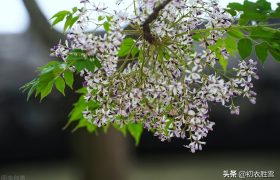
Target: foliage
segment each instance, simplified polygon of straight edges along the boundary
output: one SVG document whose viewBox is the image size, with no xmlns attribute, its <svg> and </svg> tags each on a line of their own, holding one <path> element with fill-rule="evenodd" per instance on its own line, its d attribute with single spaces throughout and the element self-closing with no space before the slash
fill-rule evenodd
<svg viewBox="0 0 280 180">
<path fill-rule="evenodd" d="M 79 17 L 80 16 L 75 15 L 75 14 L 78 10 L 77 6 L 76 8 L 75 6 L 73 9 L 72 7 L 72 12 L 70 11 L 66 11 L 68 10 L 61 11 L 52 16 L 50 19 L 51 20 L 53 19 L 52 27 L 59 23 L 60 22 L 65 20 L 64 27 L 64 31 L 65 33 L 67 29 L 71 29 L 73 26 L 77 21 Z"/>
<path fill-rule="evenodd" d="M 162 21 L 177 30 L 184 26 L 185 20 L 190 14 L 179 13 L 171 23 L 166 14 L 160 13 L 170 1 L 165 1 L 164 5 L 158 5 L 155 11 L 147 6 L 145 11 L 139 11 L 135 5 L 135 13 L 140 19 L 131 20 L 130 29 L 122 30 L 118 22 L 130 20 L 123 12 L 119 12 L 112 16 L 106 13 L 97 17 L 96 27 L 103 27 L 106 32 L 104 36 L 95 36 L 95 32 L 76 34 L 70 34 L 70 38 L 75 39 L 70 46 L 59 43 L 53 50 L 52 54 L 64 61 L 52 61 L 39 69 L 39 76 L 22 87 L 23 91 L 28 91 L 27 98 L 34 94 L 42 100 L 51 93 L 54 87 L 64 96 L 66 87 L 73 89 L 75 74 L 85 77 L 85 86 L 77 91 L 80 96 L 69 115 L 69 120 L 65 128 L 71 123 L 77 123 L 73 131 L 84 127 L 90 132 L 94 132 L 102 126 L 105 132 L 111 125 L 125 135 L 129 133 L 135 140 L 135 144 L 138 145 L 144 126 L 163 140 L 167 140 L 169 136 L 185 138 L 184 132 L 174 130 L 176 125 L 176 118 L 182 112 L 191 118 L 197 118 L 196 112 L 202 109 L 189 109 L 181 111 L 172 103 L 165 106 L 155 98 L 151 100 L 147 97 L 137 98 L 142 92 L 132 88 L 133 84 L 140 86 L 151 76 L 145 71 L 145 67 L 149 68 L 154 74 L 159 73 L 158 76 L 169 71 L 167 65 L 176 59 L 175 67 L 179 69 L 185 67 L 185 72 L 197 86 L 200 82 L 196 79 L 202 79 L 196 69 L 202 65 L 196 63 L 199 58 L 203 60 L 209 58 L 205 65 L 212 71 L 219 75 L 217 82 L 224 82 L 221 77 L 229 80 L 228 60 L 229 56 L 240 56 L 242 60 L 238 68 L 233 71 L 238 73 L 237 77 L 228 83 L 236 82 L 252 76 L 256 78 L 254 63 L 248 60 L 255 53 L 260 63 L 264 65 L 270 54 L 276 62 L 280 62 L 280 35 L 279 24 L 271 24 L 272 20 L 280 20 L 280 2 L 276 10 L 271 10 L 271 4 L 265 0 L 254 2 L 246 0 L 242 3 L 229 3 L 226 10 L 234 20 L 228 19 L 228 15 L 216 13 L 219 19 L 212 17 L 218 26 L 206 24 L 204 28 L 190 28 L 185 32 L 176 33 L 173 38 L 168 35 L 151 34 L 150 24 L 157 23 Z M 115 92 L 113 87 L 122 83 L 129 95 L 134 96 L 134 100 L 144 108 L 147 116 L 151 116 L 159 105 L 164 107 L 160 110 L 165 114 L 160 121 L 149 119 L 149 123 L 145 120 L 146 116 L 135 119 L 138 111 L 127 113 L 131 109 L 122 107 L 122 103 L 118 104 L 109 99 Z M 57 13 L 51 18 L 53 26 L 64 20 L 64 32 L 79 28 L 83 30 L 84 26 L 81 22 L 88 23 L 85 19 L 89 19 L 87 15 L 87 9 L 74 7 L 71 11 L 64 10 Z M 183 91 L 181 85 L 184 80 L 179 76 L 174 79 L 180 81 L 167 86 L 176 104 Z M 200 141 L 201 137 L 190 130 L 190 138 L 191 142 L 188 146 L 192 152 L 200 148 L 205 143 Z M 233 91 L 249 98 L 251 102 L 255 102 L 254 92 Z M 113 121 L 106 120 L 112 112 L 108 113 L 110 108 L 116 111 L 119 106 L 125 109 L 119 110 Z M 143 24 L 149 24 L 145 27 L 138 24 L 142 17 L 138 13 L 144 13 L 151 11 L 150 15 L 144 14 L 147 19 Z M 196 43 L 205 48 L 205 54 L 197 55 L 195 48 Z M 232 103 L 228 106 L 232 113 L 239 114 L 239 107 Z M 205 133 L 212 129 L 213 123 L 202 119 L 206 128 Z M 97 6 L 93 6 L 94 11 L 103 12 L 106 8 Z M 202 12 L 196 12 L 195 16 L 208 12 L 202 4 Z M 179 6 L 186 1 L 173 2 L 175 7 Z M 163 27 L 152 26 L 158 32 L 162 32 Z M 140 67 L 129 66 L 134 62 L 139 62 Z M 194 65 L 184 60 L 186 59 L 194 59 Z M 110 107 L 101 100 L 102 98 L 106 102 L 111 101 Z M 183 42 L 175 42 L 176 38 L 181 38 Z M 217 59 L 220 67 L 214 66 Z M 193 128 L 185 126 L 184 131 Z M 158 127 L 164 124 L 160 132 Z M 224 105 L 224 100 L 217 100 Z M 155 122 L 154 127 L 148 126 Z M 179 62 L 182 67 L 176 67 Z M 159 66 L 162 72 L 157 72 Z M 179 48 L 185 55 L 180 54 Z M 97 85 L 100 81 L 103 85 Z M 190 20 L 189 24 L 195 23 Z M 192 70 L 187 69 L 192 66 Z M 137 69 L 136 74 L 133 69 Z M 205 84 L 210 83 L 205 80 Z M 186 102 L 186 106 L 191 102 Z M 246 71 L 250 70 L 249 75 Z M 117 97 L 121 99 L 126 97 Z M 243 82 L 242 86 L 247 83 Z M 118 78 L 124 80 L 122 82 Z"/>
<path fill-rule="evenodd" d="M 280 16 L 280 2 L 277 8 L 274 12 L 271 8 L 271 3 L 264 0 L 258 0 L 257 2 L 253 2 L 246 0 L 242 4 L 238 3 L 229 3 L 228 7 L 226 10 L 234 16 L 236 16 L 239 26 L 229 29 L 235 32 L 231 31 L 228 34 L 234 37 L 239 41 L 238 48 L 240 56 L 244 59 L 251 55 L 252 46 L 253 46 L 256 54 L 260 62 L 264 64 L 268 57 L 269 53 L 273 56 L 276 61 L 280 62 L 280 33 L 279 29 L 272 27 L 279 27 L 279 24 L 271 24 L 272 20 L 279 20 Z"/>
</svg>

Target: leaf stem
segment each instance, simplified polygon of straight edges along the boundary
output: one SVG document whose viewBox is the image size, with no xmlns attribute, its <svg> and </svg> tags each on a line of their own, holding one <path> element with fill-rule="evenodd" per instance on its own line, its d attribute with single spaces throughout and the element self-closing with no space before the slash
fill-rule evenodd
<svg viewBox="0 0 280 180">
<path fill-rule="evenodd" d="M 226 28 L 222 27 L 224 28 L 214 28 L 198 29 L 192 30 L 188 32 L 184 32 L 176 35 L 176 37 L 179 37 L 186 34 L 197 33 L 212 31 L 217 30 L 224 30 L 239 29 L 246 29 L 250 28 L 263 27 L 269 27 L 280 26 L 280 23 L 276 23 L 274 24 L 261 25 L 253 26 L 233 26 Z"/>
</svg>

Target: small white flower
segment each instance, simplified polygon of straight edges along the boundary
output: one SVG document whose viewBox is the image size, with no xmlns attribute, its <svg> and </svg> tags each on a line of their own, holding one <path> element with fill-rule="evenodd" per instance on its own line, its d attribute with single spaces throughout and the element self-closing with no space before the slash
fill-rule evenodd
<svg viewBox="0 0 280 180">
<path fill-rule="evenodd" d="M 92 72 L 85 68 L 80 72 L 80 76 L 84 78 L 84 85 L 87 91 L 84 97 L 87 102 L 96 101 L 101 106 L 94 111 L 88 108 L 83 111 L 83 117 L 100 128 L 112 122 L 122 126 L 130 123 L 139 122 L 143 123 L 145 128 L 152 131 L 162 142 L 174 138 L 188 139 L 190 143 L 184 147 L 188 147 L 192 153 L 202 149 L 205 144 L 202 140 L 212 130 L 215 123 L 208 120 L 209 116 L 209 103 L 218 103 L 223 106 L 229 108 L 232 114 L 239 114 L 239 106 L 233 105 L 236 96 L 242 96 L 248 98 L 252 104 L 256 103 L 256 93 L 252 91 L 254 79 L 258 79 L 256 62 L 252 60 L 240 62 L 236 67 L 232 69 L 233 73 L 228 76 L 217 69 L 218 57 L 216 53 L 211 51 L 210 46 L 216 44 L 218 40 L 224 37 L 226 31 L 209 30 L 209 35 L 199 39 L 200 52 L 193 48 L 194 36 L 193 30 L 199 30 L 202 26 L 206 28 L 221 28 L 225 29 L 231 26 L 233 20 L 229 14 L 224 12 L 214 1 L 209 2 L 205 0 L 173 0 L 160 12 L 158 16 L 150 25 L 151 34 L 155 36 L 158 42 L 176 42 L 164 46 L 159 50 L 151 47 L 141 35 L 135 45 L 141 52 L 133 58 L 130 54 L 124 58 L 119 58 L 119 51 L 127 30 L 120 26 L 122 22 L 130 22 L 133 27 L 142 27 L 147 18 L 152 14 L 161 1 L 155 0 L 137 0 L 136 7 L 136 15 L 132 16 L 123 10 L 116 10 L 110 20 L 110 30 L 102 35 L 87 32 L 90 23 L 98 23 L 96 17 L 92 17 L 94 12 L 108 19 L 107 7 L 104 3 L 96 4 L 92 1 L 81 0 L 80 3 L 87 3 L 78 13 L 79 19 L 76 25 L 68 36 L 68 41 L 64 44 L 60 43 L 52 49 L 51 54 L 66 61 L 68 55 L 77 48 L 83 52 L 83 57 L 98 60 L 102 66 Z M 228 57 L 227 49 L 221 49 L 220 53 L 226 58 Z M 120 4 L 123 0 L 118 0 L 116 4 Z M 135 32 L 144 30 L 139 28 Z M 188 14 L 187 18 L 181 15 Z M 70 67 L 74 73 L 74 68 Z"/>
</svg>

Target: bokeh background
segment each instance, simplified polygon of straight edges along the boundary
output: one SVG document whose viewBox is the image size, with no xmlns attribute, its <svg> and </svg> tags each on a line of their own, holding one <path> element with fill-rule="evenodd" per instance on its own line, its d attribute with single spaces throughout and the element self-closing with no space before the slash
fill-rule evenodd
<svg viewBox="0 0 280 180">
<path fill-rule="evenodd" d="M 61 25 L 56 29 L 51 29 L 48 20 L 54 13 L 60 10 L 69 9 L 77 4 L 79 0 L 61 0 L 57 2 L 46 0 L 0 0 L 0 98 L 0 175 L 24 175 L 26 180 L 163 180 L 216 180 L 223 179 L 223 170 L 270 170 L 275 172 L 275 179 L 280 179 L 280 93 L 280 64 L 270 60 L 266 62 L 264 66 L 259 67 L 260 80 L 255 82 L 256 92 L 258 93 L 256 106 L 251 104 L 245 100 L 240 99 L 241 111 L 240 116 L 233 116 L 225 109 L 213 104 L 210 113 L 211 121 L 217 122 L 213 132 L 209 133 L 207 144 L 202 152 L 192 154 L 182 146 L 182 141 L 173 141 L 169 143 L 162 143 L 150 134 L 145 132 L 138 147 L 135 147 L 130 137 L 125 138 L 111 128 L 106 136 L 101 131 L 97 135 L 88 133 L 83 129 L 71 134 L 71 129 L 61 130 L 67 121 L 67 117 L 72 105 L 79 97 L 69 90 L 66 97 L 61 96 L 58 92 L 54 92 L 42 102 L 33 98 L 27 103 L 25 95 L 18 89 L 23 85 L 35 77 L 37 67 L 45 64 L 52 59 L 49 55 L 49 48 L 65 37 L 60 32 Z M 229 1 L 222 1 L 222 6 L 226 5 Z M 111 1 L 102 1 L 110 5 Z M 277 1 L 272 1 L 274 8 Z"/>
</svg>

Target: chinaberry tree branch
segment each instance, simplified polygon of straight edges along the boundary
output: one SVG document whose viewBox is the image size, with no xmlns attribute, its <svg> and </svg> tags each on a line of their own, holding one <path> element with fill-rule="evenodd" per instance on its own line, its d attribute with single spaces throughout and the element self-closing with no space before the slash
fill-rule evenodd
<svg viewBox="0 0 280 180">
<path fill-rule="evenodd" d="M 164 2 L 157 6 L 154 10 L 152 14 L 150 14 L 143 24 L 142 26 L 143 30 L 143 36 L 146 41 L 147 41 L 151 44 L 152 44 L 156 41 L 156 37 L 153 36 L 151 32 L 150 25 L 158 16 L 161 10 L 165 8 L 165 6 L 169 4 L 172 0 L 165 0 Z"/>
</svg>

